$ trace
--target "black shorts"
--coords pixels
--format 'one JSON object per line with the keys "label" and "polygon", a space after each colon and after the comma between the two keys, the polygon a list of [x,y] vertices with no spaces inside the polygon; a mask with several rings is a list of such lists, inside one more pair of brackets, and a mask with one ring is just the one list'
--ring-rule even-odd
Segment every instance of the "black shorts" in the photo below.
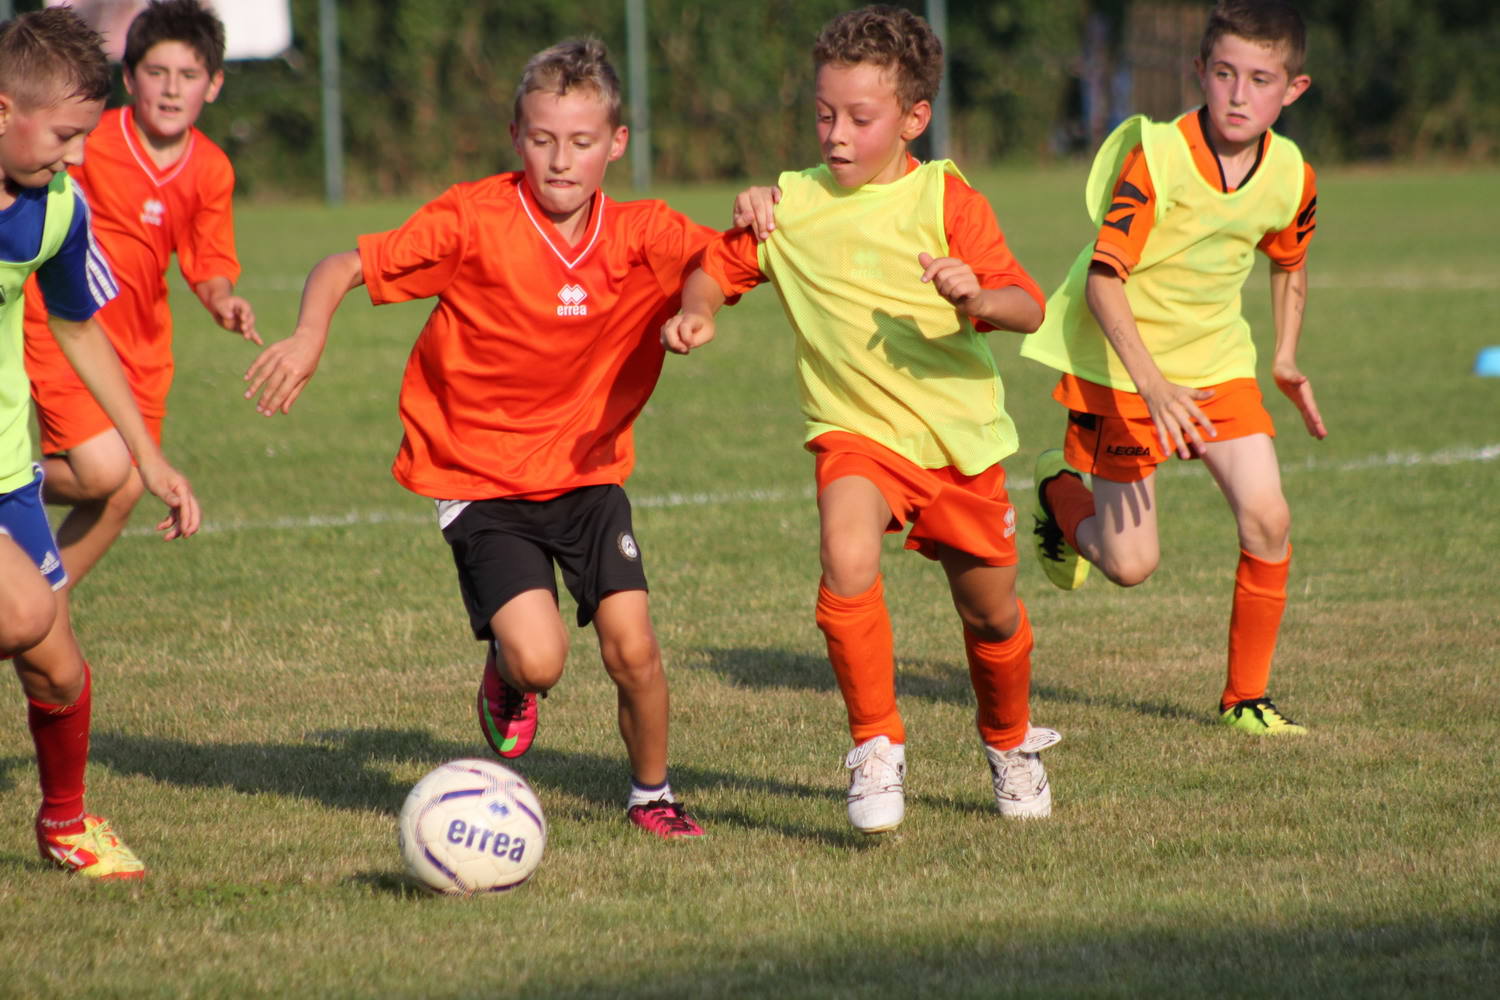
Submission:
{"label": "black shorts", "polygon": [[590,623],[602,598],[615,591],[648,589],[639,549],[634,539],[630,505],[624,490],[616,484],[581,487],[548,501],[497,499],[472,501],[442,530],[455,559],[461,591],[476,639],[492,639],[491,618],[508,600],[529,589],[547,589],[557,598],[554,562],[561,567],[564,583],[578,604],[578,625]]}

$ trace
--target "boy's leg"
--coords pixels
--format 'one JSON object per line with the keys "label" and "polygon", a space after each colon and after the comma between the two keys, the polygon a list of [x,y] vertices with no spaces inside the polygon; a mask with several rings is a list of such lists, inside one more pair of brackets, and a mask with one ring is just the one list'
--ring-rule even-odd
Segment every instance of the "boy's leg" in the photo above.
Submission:
{"label": "boy's leg", "polygon": [[858,476],[846,476],[829,483],[819,494],[821,579],[815,619],[826,638],[829,658],[848,711],[850,731],[856,745],[882,735],[898,746],[905,743],[904,727],[895,700],[893,636],[879,571],[882,538],[892,518],[890,504],[871,480]]}
{"label": "boy's leg", "polygon": [[1282,491],[1273,440],[1266,434],[1256,434],[1208,445],[1204,458],[1235,515],[1241,552],[1236,574],[1228,646],[1227,678],[1219,706],[1227,724],[1264,734],[1299,733],[1304,729],[1281,714],[1267,696],[1269,674],[1285,606],[1290,559],[1290,512]]}
{"label": "boy's leg", "polygon": [[599,603],[593,618],[604,666],[617,688],[618,724],[629,758],[633,780],[641,786],[660,786],[667,778],[669,696],[659,648],[650,617],[647,591],[633,590],[610,593]]}
{"label": "boy's leg", "polygon": [[521,592],[504,603],[491,618],[487,655],[477,701],[481,729],[489,745],[503,758],[524,756],[534,741],[538,720],[537,694],[544,695],[560,679],[568,647],[567,634],[558,609],[556,597],[552,590],[538,588]]}
{"label": "boy's leg", "polygon": [[37,570],[34,560],[4,531],[0,529],[0,658],[6,658],[33,647],[44,640],[52,628],[57,616],[57,599],[45,579]]}
{"label": "boy's leg", "polygon": [[75,586],[93,567],[119,536],[145,489],[118,431],[109,429],[72,448],[66,454],[50,456],[44,460],[44,497],[47,503],[72,507],[56,531],[70,586]]}
{"label": "boy's leg", "polygon": [[1122,586],[1134,586],[1148,579],[1159,563],[1159,542],[1154,471],[1139,480],[1128,482],[1116,481],[1094,474],[1092,491],[1074,473],[1063,473],[1047,481],[1045,499],[1066,539],[1085,559],[1098,568],[1113,582]]}
{"label": "boy's leg", "polygon": [[1041,818],[1051,814],[1051,789],[1038,751],[1061,740],[1055,730],[1031,727],[1029,714],[1032,632],[1024,604],[1018,600],[1015,590],[1017,566],[989,566],[967,553],[945,547],[938,550],[964,630],[966,653],[977,704],[976,723],[990,768],[997,807],[1006,818]]}

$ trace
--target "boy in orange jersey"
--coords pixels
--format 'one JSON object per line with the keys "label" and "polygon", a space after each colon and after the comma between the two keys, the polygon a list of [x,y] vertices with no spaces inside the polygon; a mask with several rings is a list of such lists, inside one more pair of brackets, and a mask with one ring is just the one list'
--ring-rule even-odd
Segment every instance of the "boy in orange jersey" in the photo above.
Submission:
{"label": "boy in orange jersey", "polygon": [[[250,305],[232,292],[239,273],[232,226],[233,169],[222,151],[193,126],[205,104],[216,98],[223,84],[224,29],[217,17],[194,0],[155,0],[130,23],[125,42],[123,80],[135,104],[108,111],[89,140],[86,161],[70,171],[91,205],[93,230],[119,282],[120,294],[97,314],[125,368],[138,407],[158,443],[173,371],[172,328],[166,272],[175,250],[183,276],[219,325],[259,344]],[[48,325],[46,308],[33,283],[27,290],[26,361],[36,407],[45,472],[44,500],[71,508],[57,530],[70,587],[80,582],[119,536],[143,490],[121,435],[68,364]]]}
{"label": "boy in orange jersey", "polygon": [[620,123],[620,84],[600,42],[568,41],[533,56],[519,84],[510,134],[525,169],[454,186],[393,231],[363,236],[356,250],[327,257],[309,275],[294,336],[270,346],[246,374],[262,414],[289,410],[321,357],[332,315],[347,292],[364,283],[374,305],[436,296],[437,302],[407,362],[399,403],[405,434],[392,472],[402,485],[436,501],[438,523],[452,549],[474,636],[490,644],[477,703],[484,737],[501,757],[518,757],[530,747],[537,727],[537,698],[560,680],[569,639],[557,603],[554,563],[578,603],[578,625],[594,623],[605,668],[618,689],[619,724],[632,771],[626,809],[630,821],[661,838],[696,837],[703,832],[673,796],[667,776],[668,689],[649,612],[646,583],[623,484],[634,463],[631,426],[657,383],[663,355],[655,330],[674,309],[689,264],[714,233],[656,201],[614,202],[599,189],[608,164],[624,154],[629,131]]}
{"label": "boy in orange jersey", "polygon": [[[1327,433],[1296,354],[1307,290],[1306,254],[1315,223],[1315,178],[1294,144],[1269,130],[1281,111],[1306,91],[1304,26],[1298,12],[1279,0],[1225,0],[1212,10],[1196,65],[1206,103],[1169,124],[1130,118],[1104,143],[1089,178],[1087,205],[1100,229],[1048,305],[1047,322],[1021,353],[1064,372],[1053,396],[1070,410],[1064,450],[1045,451],[1037,461],[1036,550],[1050,579],[1065,590],[1081,585],[1091,563],[1118,585],[1134,586],[1151,576],[1159,557],[1154,471],[1171,456],[1203,459],[1236,516],[1240,548],[1229,633],[1228,674],[1217,710],[1224,725],[1263,736],[1304,733],[1266,695],[1270,666],[1286,598],[1290,518],[1272,440],[1274,430],[1255,380],[1255,351],[1238,298],[1257,248],[1269,257],[1275,343],[1272,377],[1301,413],[1307,431],[1320,440]],[[1077,473],[1092,473],[1092,492]]]}
{"label": "boy in orange jersey", "polygon": [[841,15],[825,26],[814,47],[817,123],[824,165],[781,175],[773,230],[760,246],[752,229],[732,231],[710,245],[684,290],[682,312],[663,326],[666,347],[684,354],[715,336],[714,314],[731,296],[772,280],[795,332],[808,449],[816,456],[822,573],[815,612],[845,704],[854,746],[844,760],[851,774],[846,808],[853,827],[869,834],[895,829],[904,818],[905,730],[895,699],[893,639],[879,571],[883,535],[913,524],[905,545],[942,564],[960,618],[978,707],[976,721],[998,808],[1008,818],[1049,816],[1052,796],[1038,751],[1060,740],[1056,731],[1029,726],[1031,628],[1016,591],[1015,513],[1007,498],[1001,460],[1016,449],[1015,429],[1003,405],[1003,390],[983,330],[1031,331],[1043,319],[1041,292],[1010,253],[991,209],[948,161],[918,164],[907,148],[926,128],[941,76],[942,46],[923,19],[895,7],[874,6]]}
{"label": "boy in orange jersey", "polygon": [[34,831],[43,859],[96,880],[141,878],[146,868],[115,834],[108,820],[85,811],[84,796],[92,701],[90,676],[59,595],[67,577],[41,501],[42,473],[31,461],[28,385],[23,358],[23,284],[35,274],[65,356],[115,423],[137,461],[145,486],[168,503],[173,512],[159,525],[169,539],[194,533],[200,516],[188,482],[167,465],[136,409],[124,373],[94,315],[114,292],[113,276],[90,239],[88,208],[68,177],[67,168],[81,163],[85,137],[97,125],[110,87],[109,69],[98,35],[66,8],[25,14],[0,26],[0,658],[11,658],[28,702],[27,721],[34,740],[42,797]]}

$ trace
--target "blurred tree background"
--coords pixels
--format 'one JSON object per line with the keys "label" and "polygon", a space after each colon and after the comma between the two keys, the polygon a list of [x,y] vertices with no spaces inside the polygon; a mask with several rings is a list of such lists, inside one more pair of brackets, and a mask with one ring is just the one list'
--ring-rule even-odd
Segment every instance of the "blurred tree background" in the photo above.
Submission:
{"label": "blurred tree background", "polygon": [[[626,79],[625,0],[345,0],[339,4],[348,195],[427,194],[454,181],[516,166],[508,134],[515,83],[528,55],[554,41],[584,33],[604,39]],[[1191,64],[1209,4],[1150,0],[949,0],[946,88],[951,100],[953,156],[965,165],[1086,155],[1109,126],[1134,110],[1165,118],[1197,103]],[[1310,92],[1284,115],[1278,128],[1298,140],[1314,162],[1438,158],[1493,164],[1500,156],[1500,5],[1481,0],[1302,0],[1309,31]],[[811,164],[818,156],[811,126],[811,43],[822,22],[856,3],[833,0],[646,0],[654,176],[659,182],[772,177],[780,169]],[[246,195],[318,195],[322,188],[317,0],[291,0],[295,45],[281,60],[231,64],[225,92],[200,123],[233,157]],[[924,14],[922,0],[904,5]]]}

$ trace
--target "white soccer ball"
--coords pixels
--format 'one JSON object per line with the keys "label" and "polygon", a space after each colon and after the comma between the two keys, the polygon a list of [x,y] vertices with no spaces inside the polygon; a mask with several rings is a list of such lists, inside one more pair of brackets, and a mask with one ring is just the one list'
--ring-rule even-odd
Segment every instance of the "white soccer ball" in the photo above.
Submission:
{"label": "white soccer ball", "polygon": [[444,764],[423,777],[408,794],[399,817],[399,845],[409,873],[434,892],[457,895],[509,890],[525,882],[539,866],[545,848],[546,824],[537,795],[522,777],[492,760],[460,759]]}

